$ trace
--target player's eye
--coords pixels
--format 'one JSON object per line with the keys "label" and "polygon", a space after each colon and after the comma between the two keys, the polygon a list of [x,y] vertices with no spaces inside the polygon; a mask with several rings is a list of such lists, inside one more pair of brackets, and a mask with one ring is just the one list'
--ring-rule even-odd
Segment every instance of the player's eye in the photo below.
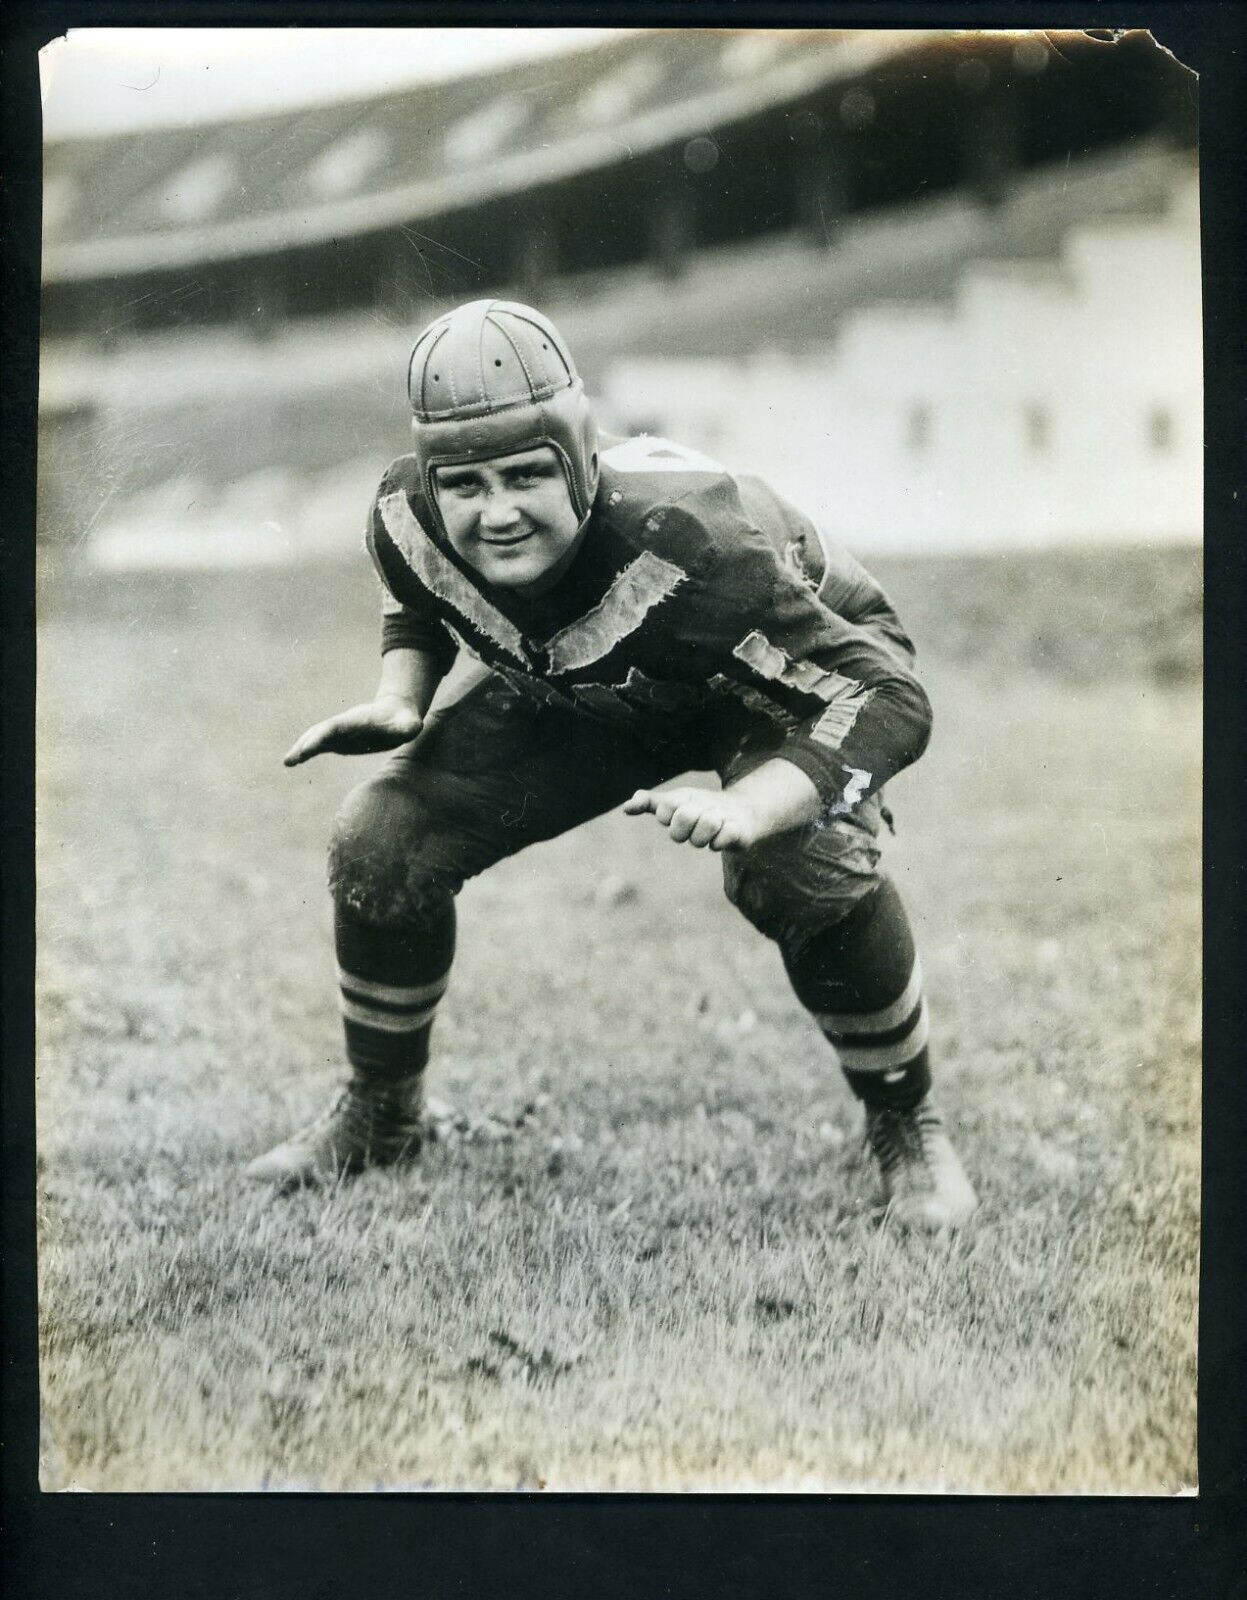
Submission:
{"label": "player's eye", "polygon": [[530,486],[551,477],[553,469],[549,463],[538,461],[515,468],[508,476],[509,481],[518,486]]}

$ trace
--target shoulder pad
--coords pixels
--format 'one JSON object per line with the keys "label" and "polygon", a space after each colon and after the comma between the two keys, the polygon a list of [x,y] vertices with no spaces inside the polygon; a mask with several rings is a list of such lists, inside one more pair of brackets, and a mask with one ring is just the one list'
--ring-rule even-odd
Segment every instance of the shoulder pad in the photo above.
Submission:
{"label": "shoulder pad", "polygon": [[400,490],[409,495],[412,488],[418,483],[419,466],[416,456],[408,454],[398,457],[389,464],[383,474],[375,496],[375,501],[379,502],[386,495]]}
{"label": "shoulder pad", "polygon": [[696,562],[736,529],[743,517],[735,478],[719,463],[698,452],[659,437],[641,436],[612,445],[602,454],[600,503],[610,521],[627,537],[637,538],[648,547]]}

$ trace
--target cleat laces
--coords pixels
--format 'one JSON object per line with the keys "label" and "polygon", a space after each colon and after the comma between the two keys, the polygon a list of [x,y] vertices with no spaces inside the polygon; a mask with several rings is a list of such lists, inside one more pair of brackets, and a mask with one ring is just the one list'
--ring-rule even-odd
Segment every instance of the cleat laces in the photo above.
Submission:
{"label": "cleat laces", "polygon": [[867,1141],[886,1180],[904,1171],[920,1168],[932,1187],[936,1187],[933,1167],[935,1139],[945,1131],[942,1116],[934,1107],[925,1104],[915,1109],[873,1108],[868,1109],[866,1128]]}

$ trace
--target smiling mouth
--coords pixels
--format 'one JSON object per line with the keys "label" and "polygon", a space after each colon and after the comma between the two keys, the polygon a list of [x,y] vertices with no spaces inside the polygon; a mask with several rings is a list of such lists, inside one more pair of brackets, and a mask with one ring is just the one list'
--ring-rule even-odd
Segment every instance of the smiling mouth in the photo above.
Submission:
{"label": "smiling mouth", "polygon": [[508,536],[481,536],[480,542],[491,547],[510,547],[524,542],[533,536],[535,530],[529,529],[520,533]]}

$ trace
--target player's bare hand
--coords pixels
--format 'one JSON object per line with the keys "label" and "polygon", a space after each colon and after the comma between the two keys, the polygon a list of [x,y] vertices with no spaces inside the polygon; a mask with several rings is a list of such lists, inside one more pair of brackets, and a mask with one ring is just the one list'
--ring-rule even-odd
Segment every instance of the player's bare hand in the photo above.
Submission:
{"label": "player's bare hand", "polygon": [[422,719],[415,707],[399,696],[382,696],[371,702],[358,706],[312,726],[299,738],[284,758],[284,766],[293,767],[323,753],[354,755],[377,753],[396,748],[413,740],[422,731]]}
{"label": "player's bare hand", "polygon": [[717,852],[733,848],[747,848],[757,840],[758,828],[753,808],[748,801],[729,792],[686,786],[662,791],[638,790],[625,804],[623,809],[627,815],[653,815],[666,827],[673,842],[686,842],[697,848],[708,847]]}

